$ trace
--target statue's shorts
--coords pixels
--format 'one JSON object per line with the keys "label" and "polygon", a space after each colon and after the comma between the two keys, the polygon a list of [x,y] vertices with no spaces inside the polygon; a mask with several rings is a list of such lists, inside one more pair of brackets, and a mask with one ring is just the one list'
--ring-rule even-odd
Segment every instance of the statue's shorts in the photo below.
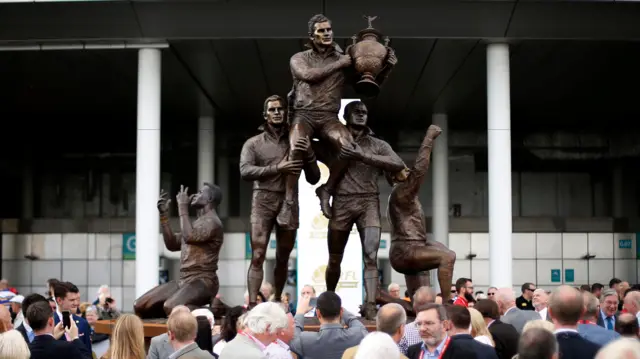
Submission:
{"label": "statue's shorts", "polygon": [[[250,222],[253,224],[273,225],[274,224],[279,213],[285,197],[285,193],[262,190],[253,190],[252,201],[252,205],[250,217]],[[292,206],[292,215],[293,221],[291,224],[293,228],[298,228],[299,224],[299,207],[298,202],[296,199]]]}
{"label": "statue's shorts", "polygon": [[381,228],[379,200],[378,195],[372,194],[364,195],[337,195],[333,197],[332,208],[332,217],[329,222],[329,228],[333,230],[344,231],[351,231],[354,223],[358,229],[370,227]]}
{"label": "statue's shorts", "polygon": [[350,135],[345,125],[340,122],[337,113],[325,111],[312,111],[296,110],[291,123],[291,127],[301,127],[304,131],[305,135],[312,135],[321,139],[334,138],[337,136],[331,134],[337,132],[346,135]]}

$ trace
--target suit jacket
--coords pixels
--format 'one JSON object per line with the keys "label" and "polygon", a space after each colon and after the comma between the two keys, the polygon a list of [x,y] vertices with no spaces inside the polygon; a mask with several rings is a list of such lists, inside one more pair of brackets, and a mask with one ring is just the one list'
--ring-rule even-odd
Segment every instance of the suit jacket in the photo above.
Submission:
{"label": "suit jacket", "polygon": [[[91,329],[88,323],[85,319],[74,314],[72,314],[72,318],[75,322],[78,328],[79,340],[83,342],[90,352],[92,351],[91,342]],[[60,321],[58,314],[54,313],[54,322],[56,326]],[[59,340],[66,341],[66,339],[63,335]]]}
{"label": "suit jacket", "polygon": [[492,336],[495,343],[495,348],[498,358],[503,359],[510,359],[517,354],[518,350],[519,333],[517,331],[512,325],[504,323],[499,320],[495,320],[488,328]]}
{"label": "suit jacket", "polygon": [[214,355],[203,350],[198,347],[197,343],[193,343],[179,350],[179,352],[175,359],[212,359]]}
{"label": "suit jacket", "polygon": [[[468,359],[498,359],[495,349],[492,347],[475,340],[470,334],[458,334],[453,336],[452,335],[448,346],[444,353],[441,355],[441,359],[457,359],[461,358]],[[419,359],[422,351],[422,342],[409,347],[407,355],[409,359]]]}
{"label": "suit jacket", "polygon": [[[343,354],[341,359],[353,359],[359,347],[360,346],[353,346],[355,347],[348,348]],[[400,354],[400,359],[408,359],[406,356],[401,353]]]}
{"label": "suit jacket", "polygon": [[246,336],[238,334],[234,339],[226,343],[219,356],[219,359],[259,359],[263,358],[263,354],[262,349],[252,340]]}
{"label": "suit jacket", "polygon": [[156,336],[151,339],[149,350],[146,359],[167,359],[175,351],[169,342],[168,333],[163,333],[163,334]]}
{"label": "suit jacket", "polygon": [[[602,316],[602,311],[599,311],[597,317],[597,325],[602,327],[606,329],[606,325]],[[614,314],[615,321],[614,319],[614,329],[615,327],[615,323],[620,313],[618,312]]]}
{"label": "suit jacket", "polygon": [[601,346],[605,346],[610,342],[619,338],[620,338],[620,334],[614,331],[601,327],[597,325],[589,324],[579,324],[577,329],[579,334],[584,338],[592,342]]}
{"label": "suit jacket", "polygon": [[24,323],[21,323],[16,329],[17,331],[21,333],[26,343],[28,344],[30,343],[26,329],[24,326]]}
{"label": "suit jacket", "polygon": [[39,335],[34,338],[33,342],[29,343],[29,347],[31,354],[31,359],[91,359],[92,355],[81,340],[77,339],[71,342],[60,340],[56,340],[52,335]]}
{"label": "suit jacket", "polygon": [[359,344],[362,339],[369,333],[361,322],[350,312],[343,310],[343,320],[347,327],[346,329],[341,323],[329,324],[323,324],[318,332],[304,332],[304,314],[299,313],[294,317],[295,327],[294,339],[290,341],[290,350],[305,359],[340,359],[343,353],[346,349]]}
{"label": "suit jacket", "polygon": [[559,345],[560,358],[564,359],[594,359],[600,347],[600,346],[580,336],[577,332],[569,331],[565,331],[555,334]]}
{"label": "suit jacket", "polygon": [[519,332],[517,333],[522,333],[523,329],[525,325],[528,321],[537,320],[541,319],[539,314],[535,311],[523,310],[513,307],[506,312],[500,319],[504,323],[510,324]]}

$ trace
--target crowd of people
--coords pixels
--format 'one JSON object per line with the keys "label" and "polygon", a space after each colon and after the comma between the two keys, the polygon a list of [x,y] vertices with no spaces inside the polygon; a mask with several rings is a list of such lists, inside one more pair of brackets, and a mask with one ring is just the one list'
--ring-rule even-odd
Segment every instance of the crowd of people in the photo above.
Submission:
{"label": "crowd of people", "polygon": [[[640,285],[632,286],[614,277],[607,287],[598,283],[578,288],[563,285],[549,292],[528,283],[522,285],[522,293],[518,298],[512,288],[489,288],[487,292],[474,291],[472,279],[460,277],[451,289],[451,300],[442,304],[442,295],[429,287],[421,287],[411,296],[400,297],[399,285],[391,284],[388,289],[391,296],[412,302],[416,319],[408,320],[406,311],[400,304],[390,303],[379,307],[373,332],[365,326],[358,316],[344,309],[340,298],[334,291],[317,294],[312,286],[304,286],[297,301],[290,303],[290,295],[282,302],[270,301],[272,288],[267,282],[261,290],[262,302],[249,309],[247,304],[228,308],[219,326],[210,308],[174,307],[167,321],[167,332],[152,339],[146,349],[143,322],[136,315],[120,313],[106,286],[101,287],[93,303],[81,303],[79,289],[71,283],[51,279],[46,294],[5,294],[4,305],[0,305],[0,359],[99,359],[320,359],[430,359],[434,358],[523,359],[640,359]],[[110,335],[94,333],[94,325],[98,319],[117,319]],[[318,331],[304,331],[307,317],[316,317],[320,324]],[[0,282],[4,291],[12,292],[7,283]]]}

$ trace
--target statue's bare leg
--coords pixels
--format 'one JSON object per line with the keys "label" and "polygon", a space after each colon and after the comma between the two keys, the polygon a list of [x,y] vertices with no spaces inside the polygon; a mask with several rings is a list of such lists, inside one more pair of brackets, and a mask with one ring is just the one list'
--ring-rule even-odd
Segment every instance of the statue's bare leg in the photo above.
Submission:
{"label": "statue's bare leg", "polygon": [[276,227],[276,263],[274,273],[275,295],[275,300],[279,302],[281,299],[282,293],[286,283],[288,275],[288,265],[291,252],[294,248],[296,237],[296,230],[280,229],[282,228]]}
{"label": "statue's bare leg", "polygon": [[327,291],[335,291],[340,278],[341,270],[341,264],[350,232],[348,231],[337,230],[329,228],[328,233],[328,240],[329,260],[325,274],[325,278],[327,289]]}
{"label": "statue's bare leg", "polygon": [[409,297],[413,300],[413,295],[420,287],[425,286],[431,286],[431,283],[429,275],[429,271],[423,271],[425,272],[420,272],[414,275],[405,274],[405,281]]}
{"label": "statue's bare leg", "polygon": [[134,302],[134,311],[136,315],[143,319],[160,318],[164,317],[164,311],[163,307],[166,300],[179,289],[177,281],[170,281],[170,282],[160,285],[150,290],[144,294]]}
{"label": "statue's bare leg", "polygon": [[[349,165],[349,161],[342,160],[338,158],[331,163],[329,178],[325,184],[320,186],[316,189],[316,193],[320,200],[321,209],[325,217],[331,218],[331,209],[330,200],[334,192],[337,185],[344,175]],[[337,154],[343,146],[353,145],[353,139],[351,134],[345,125],[336,120],[326,123],[321,130],[319,134],[322,138],[333,147]]]}
{"label": "statue's bare leg", "polygon": [[359,230],[362,247],[364,264],[364,282],[366,297],[365,315],[367,319],[375,319],[376,311],[376,295],[379,288],[379,274],[377,266],[377,253],[379,248],[381,232],[381,227],[366,227]]}
{"label": "statue's bare leg", "polygon": [[247,284],[249,296],[249,303],[250,307],[255,305],[257,301],[257,296],[262,284],[264,276],[263,266],[266,255],[266,251],[274,221],[262,221],[251,224],[251,231],[250,235],[251,239],[252,257],[247,276]]}
{"label": "statue's bare leg", "polygon": [[[296,229],[293,211],[294,201],[297,201],[297,192],[296,190],[300,174],[296,175],[288,175],[286,179],[285,198],[277,218],[277,224],[282,228],[291,230]],[[294,148],[297,141],[302,138],[307,137],[311,138],[313,134],[313,130],[305,119],[294,119],[294,123],[291,127],[289,137],[289,148]],[[303,160],[305,154],[297,151],[289,151],[289,160]]]}
{"label": "statue's bare leg", "polygon": [[219,284],[217,275],[208,274],[210,277],[199,279],[194,279],[180,285],[179,289],[172,294],[164,303],[164,311],[168,317],[175,306],[181,305],[185,305],[191,310],[202,307],[211,303],[211,299],[215,297],[219,288]]}

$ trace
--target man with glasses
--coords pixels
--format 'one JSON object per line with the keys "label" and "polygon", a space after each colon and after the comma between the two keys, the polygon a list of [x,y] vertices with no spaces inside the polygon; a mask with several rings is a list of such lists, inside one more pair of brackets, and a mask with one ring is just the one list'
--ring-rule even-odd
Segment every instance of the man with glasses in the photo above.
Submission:
{"label": "man with glasses", "polygon": [[471,279],[467,278],[459,278],[455,284],[455,288],[457,296],[453,303],[454,305],[458,305],[466,307],[470,306],[469,305],[469,299],[473,299],[473,293],[474,289],[473,284]]}
{"label": "man with glasses", "polygon": [[521,288],[522,295],[516,299],[516,305],[518,309],[525,310],[535,310],[532,301],[533,296],[533,292],[536,290],[536,286],[532,283],[524,283]]}

